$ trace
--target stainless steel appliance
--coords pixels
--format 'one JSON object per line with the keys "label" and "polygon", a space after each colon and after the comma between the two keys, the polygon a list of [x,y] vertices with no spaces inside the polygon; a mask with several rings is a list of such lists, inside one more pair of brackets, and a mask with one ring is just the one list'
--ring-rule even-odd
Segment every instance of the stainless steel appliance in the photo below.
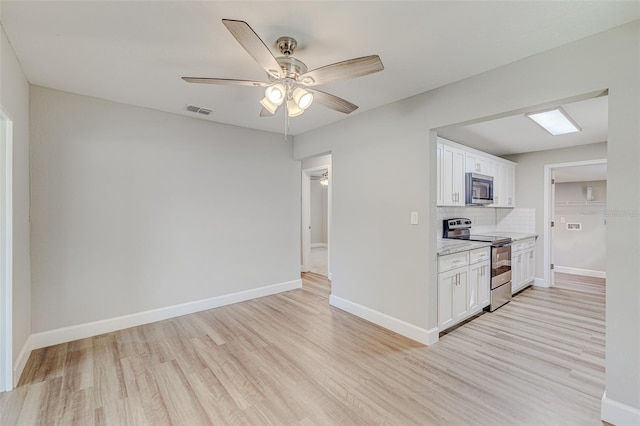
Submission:
{"label": "stainless steel appliance", "polygon": [[443,238],[487,242],[491,243],[491,286],[489,311],[493,311],[497,309],[510,301],[512,296],[512,286],[511,279],[512,275],[511,266],[511,238],[499,236],[479,235],[471,233],[471,220],[466,218],[453,218],[443,220]]}
{"label": "stainless steel appliance", "polygon": [[485,205],[494,203],[493,196],[493,178],[494,177],[471,172],[466,173],[465,190],[465,205]]}

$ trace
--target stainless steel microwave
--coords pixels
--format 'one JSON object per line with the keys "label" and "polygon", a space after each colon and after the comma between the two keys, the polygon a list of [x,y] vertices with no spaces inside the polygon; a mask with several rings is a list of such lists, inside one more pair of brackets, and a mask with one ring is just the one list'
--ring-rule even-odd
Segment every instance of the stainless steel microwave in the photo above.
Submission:
{"label": "stainless steel microwave", "polygon": [[470,172],[466,173],[465,192],[465,205],[487,205],[493,203],[493,177],[476,173]]}

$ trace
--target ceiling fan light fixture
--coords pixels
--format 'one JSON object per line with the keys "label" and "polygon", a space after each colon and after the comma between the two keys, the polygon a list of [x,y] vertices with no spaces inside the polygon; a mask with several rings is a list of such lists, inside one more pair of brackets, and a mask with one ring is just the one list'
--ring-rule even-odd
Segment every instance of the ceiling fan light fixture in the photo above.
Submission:
{"label": "ceiling fan light fixture", "polygon": [[310,92],[300,87],[296,87],[293,91],[292,95],[293,99],[298,107],[303,110],[307,109],[311,105],[313,101],[313,94]]}
{"label": "ceiling fan light fixture", "polygon": [[304,109],[300,108],[294,99],[291,99],[287,101],[287,112],[289,117],[295,117],[300,115],[304,113]]}
{"label": "ceiling fan light fixture", "polygon": [[275,104],[269,100],[269,99],[266,95],[260,102],[264,109],[268,111],[273,115],[276,111],[279,105],[280,104]]}
{"label": "ceiling fan light fixture", "polygon": [[270,86],[266,88],[265,93],[265,97],[273,104],[277,106],[282,104],[284,100],[286,92],[285,88],[282,84],[278,83]]}

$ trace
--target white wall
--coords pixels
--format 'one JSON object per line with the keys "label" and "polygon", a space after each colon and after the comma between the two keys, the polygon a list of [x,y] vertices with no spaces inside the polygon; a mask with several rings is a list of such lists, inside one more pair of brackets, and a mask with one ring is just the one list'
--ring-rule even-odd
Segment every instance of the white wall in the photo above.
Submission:
{"label": "white wall", "polygon": [[518,163],[516,178],[516,184],[517,202],[519,207],[532,208],[536,211],[536,233],[540,236],[536,245],[536,259],[540,259],[536,264],[536,277],[540,278],[544,277],[544,248],[547,243],[544,238],[544,166],[550,164],[556,164],[579,161],[606,159],[608,155],[606,142],[559,149],[541,151],[510,156],[510,160]]}
{"label": "white wall", "polygon": [[[640,289],[638,283],[640,272],[640,215],[636,214],[640,206],[640,188],[628,182],[640,182],[640,134],[637,118],[640,114],[638,78],[640,74],[640,27],[638,21],[513,63],[403,101],[359,114],[330,126],[296,136],[294,157],[303,158],[331,150],[333,163],[332,232],[332,292],[366,312],[375,311],[388,323],[407,324],[427,332],[437,325],[435,169],[435,136],[431,129],[485,118],[609,88],[609,141],[606,150],[610,172],[608,183],[609,207],[632,213],[609,219],[607,233],[608,271],[607,306],[607,407],[617,412],[632,413],[640,408]],[[533,200],[539,192],[533,190],[527,203],[526,191],[519,190],[517,197],[519,206],[530,208],[538,204]],[[419,211],[420,225],[409,226],[409,211]],[[384,175],[370,177],[369,170],[385,170]],[[542,170],[530,171],[541,179]],[[536,227],[543,221],[536,216]],[[612,420],[610,410],[604,418]]]}
{"label": "white wall", "polygon": [[[606,181],[589,181],[587,182],[568,182],[555,184],[555,227],[553,243],[554,263],[557,268],[571,268],[571,270],[593,271],[603,274],[606,270]],[[594,203],[586,203],[586,187],[593,188]],[[581,223],[581,230],[570,230],[566,228],[568,223]]]}
{"label": "white wall", "polygon": [[14,382],[21,370],[20,362],[25,362],[19,359],[22,350],[27,344],[31,331],[31,286],[29,232],[29,210],[30,206],[29,195],[29,85],[3,30],[0,30],[0,106],[13,122],[13,159],[12,163],[13,197],[13,222],[12,226],[13,252],[12,272],[13,276],[13,348]]}
{"label": "white wall", "polygon": [[281,136],[97,99],[35,86],[31,88],[33,333],[40,332],[257,288],[299,279],[300,200],[300,163],[292,159],[292,143]]}

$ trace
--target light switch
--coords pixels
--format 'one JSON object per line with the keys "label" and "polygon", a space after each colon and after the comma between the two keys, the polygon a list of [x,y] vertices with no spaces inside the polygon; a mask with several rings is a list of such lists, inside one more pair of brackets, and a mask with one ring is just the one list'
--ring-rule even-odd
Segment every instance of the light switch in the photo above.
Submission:
{"label": "light switch", "polygon": [[563,217],[560,218],[560,223],[564,224],[566,221],[567,220]]}
{"label": "light switch", "polygon": [[413,225],[417,225],[418,223],[418,212],[411,212],[411,224]]}

